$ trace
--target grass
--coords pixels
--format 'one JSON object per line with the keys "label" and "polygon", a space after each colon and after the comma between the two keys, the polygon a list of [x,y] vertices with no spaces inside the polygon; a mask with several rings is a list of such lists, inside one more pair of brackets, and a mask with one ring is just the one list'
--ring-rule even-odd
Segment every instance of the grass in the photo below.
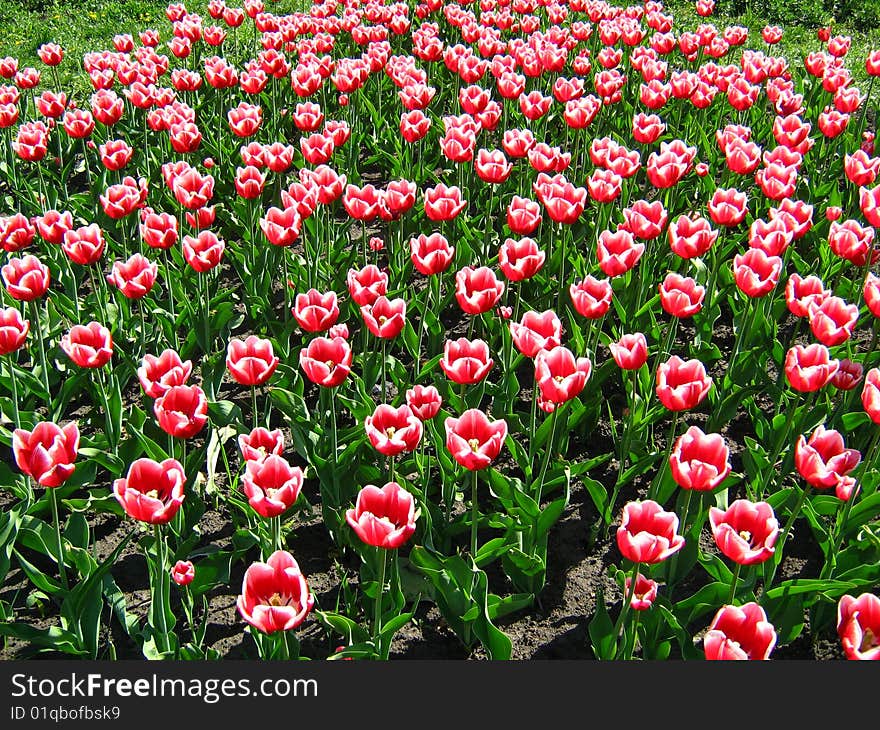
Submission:
{"label": "grass", "polygon": [[76,89],[85,88],[89,81],[82,72],[81,59],[89,51],[112,49],[112,36],[121,33],[131,33],[136,39],[138,32],[153,27],[168,36],[170,27],[165,16],[167,0],[21,0],[0,0],[0,56],[10,55],[18,58],[21,66],[32,66],[44,70],[36,52],[43,43],[55,41],[65,49],[65,59],[59,67],[62,82],[66,87],[72,83]]}
{"label": "grass", "polygon": [[[170,34],[170,26],[165,16],[168,0],[0,0],[0,57],[10,55],[17,57],[21,65],[43,68],[35,52],[41,44],[51,41],[60,43],[66,52],[66,59],[59,68],[64,86],[83,94],[90,93],[85,75],[80,72],[80,60],[85,52],[112,48],[112,37],[119,33],[130,33],[136,37],[137,33],[147,28],[157,28],[165,41]],[[715,15],[709,18],[698,17],[692,0],[671,0],[665,7],[676,16],[676,32],[695,29],[700,23],[711,23],[720,30],[729,25],[744,25],[750,29],[749,47],[763,47],[759,32],[768,20],[758,15],[732,16],[724,15],[724,3],[719,0]],[[868,81],[863,62],[871,50],[880,48],[880,27],[859,28],[844,23],[834,25],[834,33],[852,36],[853,41],[848,60],[856,82],[866,89]],[[800,63],[807,53],[821,49],[815,27],[787,24],[782,42],[773,51],[785,56],[791,64]],[[207,1],[189,1],[186,6],[210,22],[206,9]],[[266,3],[273,12],[287,12],[302,4],[293,2]]]}
{"label": "grass", "polygon": [[[770,24],[766,16],[748,14],[735,16],[724,14],[723,0],[717,0],[715,15],[705,18],[697,15],[694,1],[673,0],[665,3],[667,11],[672,13],[676,19],[675,32],[679,33],[684,30],[693,30],[702,23],[710,23],[721,31],[729,25],[739,25],[749,28],[750,33],[745,48],[767,48],[761,37],[761,30],[765,25]],[[851,49],[846,58],[847,64],[853,74],[854,81],[866,91],[869,78],[865,70],[865,61],[870,51],[880,49],[880,27],[857,27],[851,22],[835,22],[832,26],[832,34],[852,37]],[[784,23],[773,23],[785,28],[782,40],[770,53],[785,56],[791,66],[801,62],[811,52],[821,50],[823,45],[817,38],[816,31],[819,26]]]}

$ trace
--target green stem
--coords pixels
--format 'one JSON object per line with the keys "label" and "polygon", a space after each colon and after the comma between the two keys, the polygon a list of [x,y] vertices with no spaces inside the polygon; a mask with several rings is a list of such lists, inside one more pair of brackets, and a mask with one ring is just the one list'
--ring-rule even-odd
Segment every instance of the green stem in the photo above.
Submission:
{"label": "green stem", "polygon": [[[682,535],[687,535],[687,526],[691,504],[693,490],[686,490],[684,506],[680,523],[680,531]],[[680,554],[679,550],[671,556],[669,564],[668,580],[671,585],[676,581],[676,571]],[[670,585],[670,594],[672,586]]]}
{"label": "green stem", "polygon": [[271,518],[272,546],[272,552],[274,552],[282,549],[281,522],[281,516],[279,515]]}
{"label": "green stem", "polygon": [[471,536],[470,540],[471,554],[472,558],[475,558],[477,554],[479,513],[478,506],[478,471],[473,469],[472,474],[471,514]]}
{"label": "green stem", "polygon": [[58,554],[58,562],[59,574],[63,589],[66,591],[70,588],[66,572],[65,563],[65,555],[58,509],[57,494],[54,488],[49,488],[50,502],[55,530],[56,543]]}
{"label": "green stem", "polygon": [[536,501],[539,507],[543,496],[543,489],[546,473],[549,466],[549,462],[553,452],[557,425],[559,407],[548,417],[552,419],[550,432],[543,458],[542,465],[538,480],[538,485],[536,491]]}
{"label": "green stem", "polygon": [[[533,386],[530,423],[528,464],[530,470],[533,470],[535,442],[537,411],[538,390],[539,388],[537,380],[535,380]],[[533,476],[533,471],[529,474],[529,478]]]}
{"label": "green stem", "polygon": [[734,605],[734,601],[736,596],[738,584],[742,567],[741,563],[737,563],[734,572],[731,585],[731,589],[728,601],[727,600],[728,605]]}
{"label": "green stem", "polygon": [[660,464],[656,475],[648,491],[648,499],[655,500],[667,466],[672,449],[674,445],[676,431],[680,413],[679,411],[675,411],[673,415],[673,420],[667,438],[667,444],[663,459]]}
{"label": "green stem", "polygon": [[614,627],[613,633],[615,642],[617,642],[626,617],[628,615],[630,606],[635,590],[640,568],[640,563],[636,562],[631,575],[631,580],[629,588],[626,592],[621,610]]}
{"label": "green stem", "polygon": [[103,379],[103,374],[101,369],[94,370],[94,378],[96,382],[101,396],[104,413],[105,427],[113,453],[117,452],[118,440],[109,405],[109,401]]}
{"label": "green stem", "polygon": [[635,611],[631,633],[624,653],[623,660],[632,660],[632,658],[635,648],[641,616],[642,611]]}
{"label": "green stem", "polygon": [[330,409],[332,436],[332,446],[331,463],[335,465],[338,449],[337,417],[336,412],[336,388],[331,388],[329,392],[330,400]]}
{"label": "green stem", "polygon": [[382,399],[382,403],[387,403],[386,382],[386,359],[387,339],[382,337],[382,347],[381,356],[382,358],[381,367],[382,387],[381,385]]}
{"label": "green stem", "polygon": [[783,558],[783,552],[786,541],[796,519],[799,515],[811,489],[811,487],[808,483],[803,489],[794,508],[790,514],[778,541],[776,548],[775,555],[770,565],[769,576],[765,577],[764,588],[765,594],[772,586],[776,571]]}
{"label": "green stem", "polygon": [[861,465],[861,472],[857,481],[853,486],[852,491],[844,507],[839,524],[833,537],[831,550],[829,554],[830,559],[823,567],[821,578],[826,578],[830,577],[836,564],[836,557],[845,533],[846,524],[849,518],[854,502],[857,497],[861,481],[874,458],[880,438],[880,429],[876,429]]}
{"label": "green stem", "polygon": [[40,320],[39,311],[35,302],[32,300],[29,305],[32,320],[36,328],[39,350],[43,384],[47,395],[47,403],[51,403],[52,398],[50,388],[49,390],[48,370],[45,345],[43,329]]}
{"label": "green stem", "polygon": [[169,311],[171,315],[172,333],[172,340],[174,344],[174,349],[179,351],[179,345],[177,329],[177,319],[175,307],[174,297],[171,284],[172,277],[171,272],[171,257],[168,249],[163,249],[163,258],[165,278],[165,283],[167,290]]}
{"label": "green stem", "polygon": [[160,525],[156,524],[154,527],[154,537],[156,545],[157,556],[156,575],[156,582],[155,589],[159,596],[154,596],[154,606],[158,604],[158,628],[161,638],[161,644],[164,652],[170,651],[166,618],[166,600],[164,594],[164,583],[165,579],[166,563],[164,539]]}
{"label": "green stem", "polygon": [[377,656],[381,656],[381,638],[382,616],[382,598],[384,591],[387,556],[387,551],[381,547],[376,547],[379,572],[379,576],[377,585],[374,620],[374,646]]}
{"label": "green stem", "polygon": [[13,361],[13,355],[16,353],[10,353],[7,363],[10,376],[12,395],[12,404],[15,428],[20,428],[21,424],[19,409],[19,400],[17,378]]}
{"label": "green stem", "polygon": [[259,413],[258,409],[257,400],[256,386],[252,386],[251,390],[252,398],[252,407],[253,427],[256,428],[259,426]]}

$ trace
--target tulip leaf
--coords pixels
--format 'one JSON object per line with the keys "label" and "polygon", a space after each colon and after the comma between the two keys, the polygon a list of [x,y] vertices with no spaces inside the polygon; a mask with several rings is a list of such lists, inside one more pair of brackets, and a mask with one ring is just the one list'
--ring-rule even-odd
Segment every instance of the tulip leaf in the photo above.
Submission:
{"label": "tulip leaf", "polygon": [[369,640],[369,636],[368,632],[355,622],[346,616],[335,612],[318,610],[314,612],[314,615],[321,624],[326,628],[343,636],[348,643],[353,644],[363,643]]}
{"label": "tulip leaf", "polygon": [[22,520],[23,504],[19,504],[7,511],[0,512],[0,585],[4,584],[10,567],[11,559]]}
{"label": "tulip leaf", "polygon": [[502,598],[493,594],[489,595],[487,601],[487,609],[489,618],[493,621],[527,607],[531,605],[534,601],[534,594],[528,593],[518,593]]}
{"label": "tulip leaf", "polygon": [[800,596],[786,595],[782,598],[772,599],[766,596],[762,602],[762,606],[765,610],[769,622],[773,625],[777,635],[777,644],[781,645],[789,643],[798,637],[803,631],[805,622],[804,603]]}
{"label": "tulip leaf", "polygon": [[609,511],[610,507],[610,498],[606,488],[602,483],[594,479],[587,477],[582,477],[581,481],[592,500],[599,514],[602,516],[606,523],[610,523],[612,519]]}
{"label": "tulip leaf", "polygon": [[71,545],[84,549],[87,549],[89,545],[89,527],[85,517],[81,512],[77,512],[69,516],[66,528],[64,530],[64,536]]}
{"label": "tulip leaf", "polygon": [[880,516],[880,492],[876,492],[861,499],[852,509],[846,523],[846,533],[851,534],[858,528],[864,525],[868,522]]}
{"label": "tulip leaf", "polygon": [[730,587],[728,583],[714,582],[704,586],[691,596],[675,604],[675,614],[685,626],[696,619],[710,612],[715,611],[725,603],[729,595]]}
{"label": "tulip leaf", "polygon": [[420,546],[415,546],[410,553],[411,564],[427,576],[432,586],[432,596],[441,613],[465,645],[471,646],[473,637],[478,638],[492,659],[509,659],[512,647],[509,637],[493,625],[488,613],[488,576],[474,564],[468,565],[460,555],[443,557]]}
{"label": "tulip leaf", "polygon": [[776,587],[769,590],[764,594],[766,599],[773,600],[812,593],[822,593],[834,598],[838,598],[849,591],[859,588],[859,583],[852,581],[813,579],[793,579],[784,582]]}
{"label": "tulip leaf", "polygon": [[89,653],[79,646],[78,637],[71,632],[58,626],[53,626],[46,629],[35,628],[22,622],[0,622],[0,636],[10,637],[19,639],[34,647],[39,647],[41,651],[56,651],[77,656],[83,656]]}
{"label": "tulip leaf", "polygon": [[870,416],[865,411],[859,411],[857,412],[844,414],[841,418],[841,422],[843,426],[844,431],[848,432],[852,432],[865,425],[871,422]]}
{"label": "tulip leaf", "polygon": [[510,544],[509,539],[505,537],[496,537],[481,545],[474,560],[477,565],[481,568],[495,560],[508,551]]}
{"label": "tulip leaf", "polygon": [[614,626],[606,607],[603,590],[601,588],[597,590],[596,607],[588,628],[593,651],[596,658],[602,660],[611,660],[615,658],[617,646],[617,639],[614,635]]}
{"label": "tulip leaf", "polygon": [[19,551],[15,550],[15,555],[19,565],[22,569],[30,581],[38,588],[48,594],[53,595],[63,595],[61,584],[52,579],[47,576],[35,566],[26,559]]}

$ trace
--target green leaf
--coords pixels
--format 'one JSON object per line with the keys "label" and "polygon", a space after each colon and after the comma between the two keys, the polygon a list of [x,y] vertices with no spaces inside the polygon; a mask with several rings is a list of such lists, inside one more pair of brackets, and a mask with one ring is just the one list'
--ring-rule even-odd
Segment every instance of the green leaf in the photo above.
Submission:
{"label": "green leaf", "polygon": [[588,628],[593,652],[597,659],[604,660],[611,660],[615,658],[617,646],[617,638],[614,634],[614,625],[607,610],[602,589],[597,590],[596,608]]}
{"label": "green leaf", "polygon": [[605,520],[607,524],[613,518],[608,514],[610,497],[604,485],[600,482],[594,479],[587,477],[582,477],[582,482],[593,502],[598,512]]}
{"label": "green leaf", "polygon": [[370,637],[366,630],[346,616],[335,612],[318,610],[313,614],[324,627],[341,635],[350,643],[360,643],[367,642]]}
{"label": "green leaf", "polygon": [[64,531],[64,536],[71,545],[84,549],[89,548],[89,527],[85,516],[81,513],[77,512],[70,515],[67,525]]}
{"label": "green leaf", "polygon": [[47,629],[39,629],[24,623],[16,622],[0,622],[0,635],[19,639],[31,646],[46,650],[57,651],[78,656],[85,656],[88,652],[80,648],[78,638],[74,633],[57,626],[53,626]]}
{"label": "green leaf", "polygon": [[842,424],[845,431],[850,432],[855,430],[862,426],[871,422],[870,416],[864,411],[855,412],[844,414],[841,419]]}
{"label": "green leaf", "polygon": [[730,585],[720,582],[713,582],[703,587],[691,596],[675,604],[675,613],[683,626],[698,618],[721,607],[729,596]]}

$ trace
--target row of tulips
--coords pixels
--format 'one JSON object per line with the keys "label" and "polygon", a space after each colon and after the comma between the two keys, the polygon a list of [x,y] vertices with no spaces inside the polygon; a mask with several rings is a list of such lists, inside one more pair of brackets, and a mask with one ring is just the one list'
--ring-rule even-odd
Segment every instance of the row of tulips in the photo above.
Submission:
{"label": "row of tulips", "polygon": [[[299,657],[298,627],[311,616],[342,644],[333,657],[389,657],[395,635],[429,597],[465,646],[505,659],[513,649],[497,620],[535,604],[551,572],[550,534],[578,491],[594,506],[593,547],[617,524],[619,606],[609,611],[603,590],[584,612],[597,658],[765,658],[809,628],[816,639],[836,621],[845,653],[852,658],[878,657],[877,561],[880,288],[874,232],[880,221],[880,162],[866,124],[871,92],[858,89],[847,66],[848,39],[828,35],[801,61],[772,55],[780,34],[765,28],[763,50],[747,49],[747,28],[681,30],[657,1],[620,8],[599,0],[365,4],[329,0],[289,14],[250,0],[240,9],[212,0],[208,20],[180,4],[168,5],[169,35],[153,30],[81,59],[94,94],[86,101],[60,87],[56,68],[69,60],[55,43],[39,49],[52,81],[8,58],[0,61],[0,121],[5,137],[2,171],[13,211],[0,220],[6,307],[0,311],[4,431],[23,479],[9,472],[11,507],[0,523],[7,576],[14,561],[27,582],[58,605],[59,625],[41,633],[5,605],[4,634],[49,649],[94,656],[105,650],[95,617],[106,602],[145,657],[216,658],[207,641],[208,593],[227,583],[234,563],[249,562],[238,606],[262,658]],[[315,503],[343,559],[336,597],[313,595],[288,545]],[[146,553],[152,600],[146,619],[132,615],[112,573],[119,552],[134,538]],[[138,524],[100,564],[92,554],[95,512],[125,516]],[[790,575],[782,561],[793,532],[823,555],[818,574]],[[233,523],[232,546],[201,545],[200,522],[210,509]],[[34,551],[57,565],[57,577],[39,567]],[[880,76],[880,54],[871,53],[865,72]],[[694,639],[715,610],[701,653]],[[358,562],[358,591],[350,590],[350,558]],[[180,603],[190,632],[175,630]]]}

